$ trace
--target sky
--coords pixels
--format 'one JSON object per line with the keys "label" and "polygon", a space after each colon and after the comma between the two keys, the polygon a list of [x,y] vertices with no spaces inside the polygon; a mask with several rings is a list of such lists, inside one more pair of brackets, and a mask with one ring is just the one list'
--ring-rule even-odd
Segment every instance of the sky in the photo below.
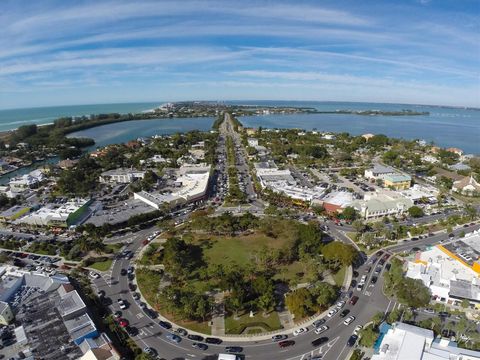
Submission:
{"label": "sky", "polygon": [[194,100],[302,100],[407,103],[480,107],[480,0],[447,0],[257,1],[190,1],[57,0],[0,0],[0,109],[78,104]]}

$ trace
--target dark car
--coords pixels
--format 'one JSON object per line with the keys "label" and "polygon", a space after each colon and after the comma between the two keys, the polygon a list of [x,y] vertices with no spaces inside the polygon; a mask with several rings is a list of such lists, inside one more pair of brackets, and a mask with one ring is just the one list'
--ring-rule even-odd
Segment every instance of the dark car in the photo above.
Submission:
{"label": "dark car", "polygon": [[205,342],[209,344],[221,344],[222,342],[222,340],[218,338],[207,337],[206,339],[205,337]]}
{"label": "dark car", "polygon": [[196,343],[196,342],[192,344],[192,347],[196,349],[198,349],[204,351],[208,349],[208,346],[206,344],[200,343]]}
{"label": "dark car", "polygon": [[437,314],[441,317],[449,317],[450,315],[451,314],[445,311],[442,311]]}
{"label": "dark car", "polygon": [[311,342],[312,346],[319,346],[325,344],[327,341],[328,343],[329,338],[327,337],[321,337],[316,339]]}
{"label": "dark car", "polygon": [[172,328],[172,327],[171,323],[170,323],[166,321],[159,321],[159,324],[162,328],[167,329],[167,330]]}
{"label": "dark car", "polygon": [[187,337],[188,339],[199,342],[203,341],[205,339],[201,336],[192,334],[189,334]]}
{"label": "dark car", "polygon": [[354,305],[355,305],[359,298],[358,296],[354,296],[350,299],[349,304]]}
{"label": "dark car", "polygon": [[385,264],[385,260],[383,259],[382,258],[379,262],[379,264],[383,266]]}
{"label": "dark car", "polygon": [[286,341],[282,341],[278,343],[279,347],[283,348],[288,347],[295,345],[295,341],[291,340],[284,340]]}
{"label": "dark car", "polygon": [[388,262],[385,266],[385,270],[388,271],[390,270],[391,266],[390,262],[389,264]]}
{"label": "dark car", "polygon": [[187,336],[188,334],[187,330],[186,330],[182,328],[178,328],[176,331],[176,333],[177,333],[182,336]]}
{"label": "dark car", "polygon": [[289,337],[286,335],[276,335],[272,336],[272,341],[276,342],[279,341],[287,339]]}
{"label": "dark car", "polygon": [[375,284],[376,283],[378,278],[375,276],[374,275],[371,279],[371,284]]}
{"label": "dark car", "polygon": [[238,346],[229,346],[225,348],[225,352],[228,353],[241,353],[243,350],[243,348]]}
{"label": "dark car", "polygon": [[358,336],[356,335],[351,335],[347,342],[347,345],[351,347],[354,346],[358,338]]}
{"label": "dark car", "polygon": [[157,317],[157,313],[151,309],[144,309],[145,314],[149,317],[149,318],[154,319]]}
{"label": "dark car", "polygon": [[314,321],[312,325],[316,328],[317,328],[322,325],[326,322],[326,319],[323,318],[315,321]]}
{"label": "dark car", "polygon": [[342,317],[342,318],[349,314],[350,312],[350,310],[349,309],[345,309],[340,313],[340,317]]}
{"label": "dark car", "polygon": [[128,280],[132,281],[134,279],[135,275],[132,273],[131,273],[127,275],[128,279]]}
{"label": "dark car", "polygon": [[127,326],[125,329],[128,335],[132,337],[138,335],[138,333],[139,333],[137,328],[132,326]]}
{"label": "dark car", "polygon": [[120,274],[120,275],[124,276],[127,275],[127,270],[125,269],[121,269]]}

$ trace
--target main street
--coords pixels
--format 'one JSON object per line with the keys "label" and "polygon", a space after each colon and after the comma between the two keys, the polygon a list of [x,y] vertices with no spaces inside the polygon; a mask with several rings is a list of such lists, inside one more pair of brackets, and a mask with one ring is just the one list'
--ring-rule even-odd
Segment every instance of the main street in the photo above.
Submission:
{"label": "main street", "polygon": [[[241,354],[247,359],[308,360],[318,355],[327,360],[345,360],[352,349],[347,343],[356,325],[366,325],[377,312],[386,313],[394,309],[397,304],[383,294],[383,274],[386,263],[379,264],[386,255],[385,249],[381,255],[374,254],[355,270],[359,277],[366,275],[365,285],[360,291],[353,287],[342,289],[341,299],[347,302],[331,319],[325,313],[318,317],[296,327],[277,333],[288,335],[288,339],[296,341],[294,346],[282,348],[271,340],[271,333],[267,336],[237,337],[220,337],[223,341],[220,345],[209,344],[207,350],[203,351],[193,348],[193,341],[183,335],[179,343],[170,342],[165,336],[177,328],[174,323],[172,329],[166,330],[159,325],[160,316],[153,319],[147,315],[140,305],[143,298],[139,301],[134,300],[127,276],[121,275],[122,271],[133,265],[136,257],[130,258],[123,256],[118,256],[109,272],[103,273],[101,277],[92,281],[96,288],[105,292],[105,297],[110,298],[112,312],[120,310],[117,300],[122,299],[129,304],[128,308],[122,311],[122,317],[128,320],[130,325],[138,329],[138,334],[132,337],[140,348],[149,347],[155,349],[163,359],[216,359],[215,355],[225,352],[225,346],[238,346],[242,348]],[[244,174],[245,186],[249,196],[253,201],[250,206],[264,206],[256,199],[246,160],[246,153],[238,133],[234,131],[232,119],[227,114],[220,130],[222,142],[228,136],[232,136],[236,153],[236,164],[239,174]],[[126,244],[122,250],[138,254],[145,239],[159,229],[151,228],[109,239],[113,242],[122,242]],[[388,248],[389,261],[394,253],[408,252],[417,247],[424,247],[448,240],[448,235],[444,232],[416,241],[407,241]],[[352,242],[344,235],[342,227],[329,222],[330,232],[336,238],[345,242]],[[318,335],[314,333],[313,321],[322,317],[329,329]],[[345,309],[349,310],[348,316],[352,315],[356,318],[350,325],[344,325],[340,312]],[[312,346],[312,340],[325,336],[329,339],[322,346]],[[459,235],[461,231],[470,232],[479,229],[479,225],[454,230],[454,234]],[[308,332],[295,337],[292,332],[300,326],[308,328]],[[348,303],[352,296],[358,296],[358,301],[353,305]],[[218,170],[226,172],[224,166],[219,164]],[[246,211],[239,206],[239,212]],[[182,214],[183,220],[188,214]],[[371,281],[375,275],[376,281]],[[359,279],[354,279],[354,283]]]}

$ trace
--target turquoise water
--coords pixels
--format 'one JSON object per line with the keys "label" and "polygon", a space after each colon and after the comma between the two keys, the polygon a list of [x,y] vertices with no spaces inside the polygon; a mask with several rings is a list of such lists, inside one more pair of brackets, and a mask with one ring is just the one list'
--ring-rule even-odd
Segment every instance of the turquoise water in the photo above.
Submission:
{"label": "turquoise water", "polygon": [[214,118],[199,117],[197,118],[185,118],[138,120],[109,124],[72,133],[67,136],[72,137],[86,137],[95,139],[95,144],[92,148],[102,147],[110,144],[127,142],[140,137],[150,137],[156,135],[166,135],[181,132],[186,132],[194,130],[207,131],[211,130]]}
{"label": "turquoise water", "polygon": [[[446,147],[459,147],[467,153],[480,154],[480,110],[416,105],[337,102],[303,102],[281,101],[233,101],[229,103],[242,104],[280,106],[304,106],[313,107],[321,111],[333,111],[338,109],[363,110],[384,110],[391,111],[407,109],[418,111],[428,111],[431,115],[411,116],[369,116],[342,114],[311,114],[275,115],[244,117],[240,119],[245,125],[253,127],[317,129],[321,131],[346,132],[353,134],[373,133],[408,139],[422,139]],[[86,136],[94,138],[98,147],[116,142],[123,142],[140,137],[193,130],[208,130],[212,120],[200,119],[160,119],[148,121],[118,123],[79,132],[76,136]],[[152,103],[109,104],[53,107],[5,110],[0,111],[0,131],[15,128],[26,123],[48,123],[61,116],[74,116],[113,112],[126,113],[131,112],[136,113],[159,106],[162,102]]]}
{"label": "turquoise water", "polygon": [[34,123],[37,124],[46,124],[51,123],[57,118],[65,116],[81,116],[93,114],[108,113],[137,113],[157,107],[163,102],[154,103],[150,102],[148,103],[135,103],[113,104],[104,104],[82,105],[68,106],[46,107],[16,109],[0,110],[0,131],[3,131],[15,129],[22,125]]}

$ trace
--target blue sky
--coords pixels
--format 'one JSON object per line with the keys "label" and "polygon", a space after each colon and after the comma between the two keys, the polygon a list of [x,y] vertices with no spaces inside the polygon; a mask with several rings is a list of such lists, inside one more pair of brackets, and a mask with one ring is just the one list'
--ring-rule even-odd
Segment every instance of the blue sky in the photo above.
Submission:
{"label": "blue sky", "polygon": [[119,102],[201,100],[263,99],[392,102],[469,106],[480,107],[480,4],[479,0],[443,1],[438,0],[266,1],[145,1],[1,0],[0,5],[0,108]]}

